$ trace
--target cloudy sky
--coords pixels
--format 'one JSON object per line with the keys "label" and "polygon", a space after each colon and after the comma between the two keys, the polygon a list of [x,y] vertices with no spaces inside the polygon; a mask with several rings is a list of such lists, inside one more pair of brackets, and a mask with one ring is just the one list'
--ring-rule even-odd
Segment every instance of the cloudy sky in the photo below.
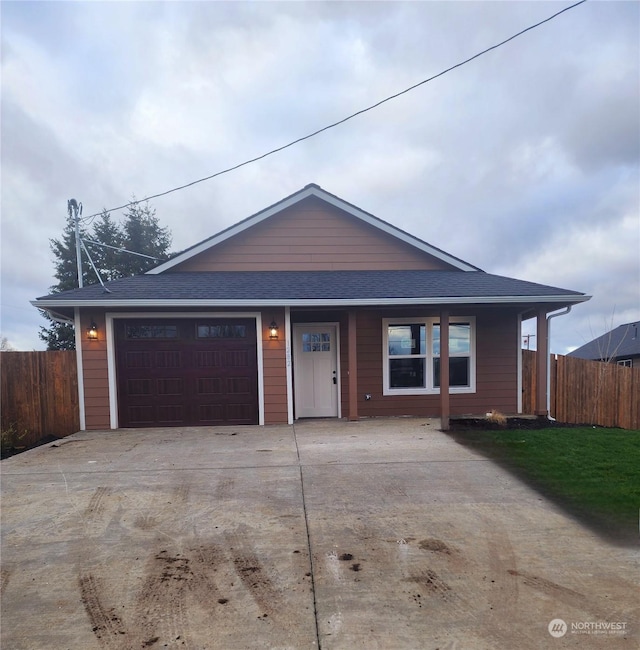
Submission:
{"label": "cloudy sky", "polygon": [[[455,64],[572,4],[568,2],[4,2],[2,11],[2,291],[1,333],[17,349],[44,349],[36,334],[44,320],[28,301],[47,293],[54,281],[49,239],[62,234],[68,198],[82,200],[85,216],[201,178],[268,151],[355,112]],[[552,350],[561,354],[620,324],[640,319],[640,3],[590,1],[476,60],[336,128],[254,164],[152,202],[162,225],[172,229],[174,250],[185,248],[252,214],[312,182],[371,213],[487,271],[584,292],[594,298],[553,323]]]}

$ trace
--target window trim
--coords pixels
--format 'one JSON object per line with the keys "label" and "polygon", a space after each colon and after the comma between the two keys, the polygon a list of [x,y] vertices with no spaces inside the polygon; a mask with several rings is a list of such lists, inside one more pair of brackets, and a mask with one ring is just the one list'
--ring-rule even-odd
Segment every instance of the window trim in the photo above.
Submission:
{"label": "window trim", "polygon": [[[416,395],[440,395],[440,388],[433,385],[433,373],[434,359],[440,356],[433,354],[433,325],[440,323],[440,317],[417,317],[403,318],[382,318],[382,324],[383,334],[382,338],[383,354],[383,396]],[[426,333],[426,355],[414,355],[414,358],[425,358],[425,387],[417,388],[391,388],[389,384],[390,379],[389,364],[394,355],[389,355],[389,325],[407,325],[409,324],[424,325]],[[469,323],[470,327],[469,374],[469,385],[464,387],[458,386],[449,386],[449,394],[469,394],[476,393],[476,316],[456,316],[449,319],[450,325]],[[450,354],[449,357],[466,357],[466,355]]]}

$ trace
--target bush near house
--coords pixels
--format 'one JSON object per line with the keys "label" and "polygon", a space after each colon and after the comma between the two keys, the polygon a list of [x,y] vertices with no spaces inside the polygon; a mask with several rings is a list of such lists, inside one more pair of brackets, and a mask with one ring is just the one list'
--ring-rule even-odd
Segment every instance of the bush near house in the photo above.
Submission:
{"label": "bush near house", "polygon": [[0,432],[0,457],[4,458],[18,453],[26,448],[25,439],[27,437],[29,432],[25,429],[21,428],[17,423],[11,422],[5,426],[4,423]]}

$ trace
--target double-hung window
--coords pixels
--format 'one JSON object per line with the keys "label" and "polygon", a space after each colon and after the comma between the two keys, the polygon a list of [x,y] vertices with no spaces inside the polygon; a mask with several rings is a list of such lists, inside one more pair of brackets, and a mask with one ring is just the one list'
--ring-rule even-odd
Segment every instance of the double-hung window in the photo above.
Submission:
{"label": "double-hung window", "polygon": [[[383,395],[410,395],[440,393],[440,324],[438,318],[411,318],[409,319],[383,319]],[[475,319],[471,317],[451,317],[449,327],[449,384],[451,393],[475,393]]]}

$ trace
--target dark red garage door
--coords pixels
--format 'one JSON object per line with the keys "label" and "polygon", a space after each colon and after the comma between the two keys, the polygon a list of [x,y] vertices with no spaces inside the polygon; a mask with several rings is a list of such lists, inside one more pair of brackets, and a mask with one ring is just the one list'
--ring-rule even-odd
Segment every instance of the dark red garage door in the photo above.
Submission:
{"label": "dark red garage door", "polygon": [[254,319],[149,319],[123,320],[115,319],[119,421],[120,427],[182,426],[201,425],[258,424],[257,358],[256,329]]}

